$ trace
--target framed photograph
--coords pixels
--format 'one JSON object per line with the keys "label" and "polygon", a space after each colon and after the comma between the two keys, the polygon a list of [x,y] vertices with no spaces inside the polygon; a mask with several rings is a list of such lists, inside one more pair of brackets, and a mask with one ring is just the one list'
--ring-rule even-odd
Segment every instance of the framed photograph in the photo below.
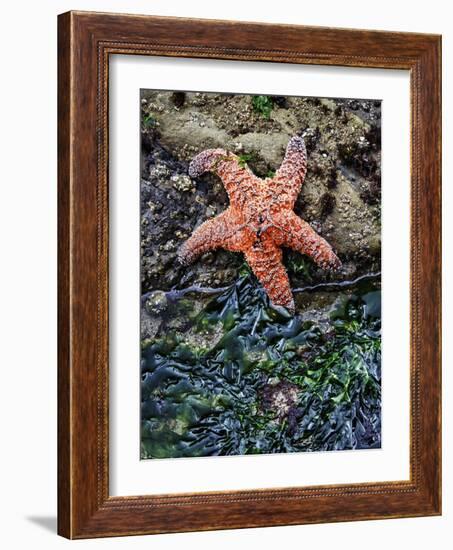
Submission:
{"label": "framed photograph", "polygon": [[441,276],[441,123],[441,38],[434,35],[80,12],[59,15],[58,195],[59,213],[58,531],[67,538],[80,538],[435,515],[441,514]]}

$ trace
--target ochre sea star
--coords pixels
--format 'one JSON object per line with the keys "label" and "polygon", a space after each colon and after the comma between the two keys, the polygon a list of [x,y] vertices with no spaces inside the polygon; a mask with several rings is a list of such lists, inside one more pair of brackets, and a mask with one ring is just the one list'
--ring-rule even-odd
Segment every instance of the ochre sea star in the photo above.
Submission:
{"label": "ochre sea star", "polygon": [[248,167],[243,165],[237,155],[222,149],[208,149],[197,155],[189,165],[189,175],[194,178],[206,172],[216,173],[221,179],[229,196],[230,206],[218,216],[203,223],[181,247],[178,255],[182,263],[189,264],[202,254],[218,248],[243,253],[250,267],[266,291],[273,304],[283,306],[294,314],[294,302],[287,273],[282,263],[282,247],[288,247],[309,256],[323,269],[337,269],[341,264],[328,242],[320,236],[303,220],[294,213],[293,208],[307,170],[306,150],[303,138],[295,135],[288,144],[283,162],[274,177],[261,179],[254,175]]}

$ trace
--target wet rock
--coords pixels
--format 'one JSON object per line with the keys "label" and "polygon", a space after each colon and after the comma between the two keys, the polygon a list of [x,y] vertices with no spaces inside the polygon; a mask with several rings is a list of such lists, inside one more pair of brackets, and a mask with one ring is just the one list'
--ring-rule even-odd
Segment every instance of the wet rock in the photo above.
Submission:
{"label": "wet rock", "polygon": [[150,166],[149,174],[150,178],[154,179],[155,178],[159,180],[164,180],[169,176],[171,172],[169,168],[167,167],[165,163],[161,162],[159,162]]}
{"label": "wet rock", "polygon": [[142,344],[145,344],[149,341],[157,336],[161,322],[159,318],[154,315],[149,315],[147,311],[143,308],[141,312],[140,327],[140,335]]}
{"label": "wet rock", "polygon": [[148,313],[157,315],[161,313],[166,309],[168,305],[168,301],[165,292],[158,290],[151,292],[147,298],[145,303],[145,307]]}
{"label": "wet rock", "polygon": [[218,323],[213,326],[207,327],[202,330],[198,330],[193,327],[187,332],[185,334],[185,339],[188,344],[192,347],[206,349],[212,349],[215,345],[219,343],[222,337],[224,332],[222,323]]}
{"label": "wet rock", "polygon": [[274,380],[264,386],[262,390],[262,407],[264,411],[270,411],[274,413],[279,422],[287,417],[291,410],[296,406],[300,393],[300,387],[285,380],[280,381]]}
{"label": "wet rock", "polygon": [[182,174],[174,175],[171,177],[171,181],[175,189],[182,192],[186,192],[193,191],[195,187],[193,182],[190,177]]}

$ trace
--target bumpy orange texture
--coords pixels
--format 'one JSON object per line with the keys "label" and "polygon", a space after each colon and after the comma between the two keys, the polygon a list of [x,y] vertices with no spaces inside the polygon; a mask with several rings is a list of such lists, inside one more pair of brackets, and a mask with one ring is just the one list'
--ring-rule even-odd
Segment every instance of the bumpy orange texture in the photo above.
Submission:
{"label": "bumpy orange texture", "polygon": [[284,307],[294,313],[294,302],[287,273],[282,263],[282,247],[288,247],[309,256],[323,269],[338,269],[341,264],[328,242],[320,236],[303,220],[294,213],[293,208],[307,171],[306,148],[302,137],[295,136],[289,141],[284,159],[273,178],[260,179],[233,153],[220,149],[208,149],[197,155],[189,165],[189,175],[194,178],[205,172],[215,173],[221,178],[230,199],[230,207],[216,217],[205,222],[197,228],[179,250],[179,260],[187,265],[206,252],[219,248],[243,253],[250,267],[266,291],[273,304]]}

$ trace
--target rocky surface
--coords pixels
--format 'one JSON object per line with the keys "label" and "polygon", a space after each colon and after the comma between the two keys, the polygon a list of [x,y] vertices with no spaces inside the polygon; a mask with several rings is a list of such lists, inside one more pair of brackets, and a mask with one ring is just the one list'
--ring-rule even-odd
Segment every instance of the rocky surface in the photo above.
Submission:
{"label": "rocky surface", "polygon": [[[343,263],[342,272],[333,276],[337,280],[352,279],[367,273],[380,271],[380,102],[361,100],[345,100],[292,97],[278,97],[256,96],[153,91],[143,90],[141,99],[142,115],[141,250],[142,295],[195,285],[202,287],[224,287],[236,279],[243,263],[242,256],[221,250],[207,254],[187,268],[179,264],[176,257],[177,249],[203,221],[218,214],[228,206],[228,198],[219,178],[209,174],[194,180],[188,176],[188,164],[195,155],[206,148],[219,147],[234,151],[261,177],[272,174],[280,166],[288,140],[297,132],[304,136],[308,153],[308,169],[306,178],[294,210],[332,244]],[[284,261],[294,288],[331,280],[332,276],[319,269],[309,259],[291,251],[285,251]],[[152,298],[163,303],[144,307],[145,321],[150,324],[156,308],[165,308],[165,296]],[[298,299],[305,310],[316,301],[316,292],[308,297],[300,295]]]}

